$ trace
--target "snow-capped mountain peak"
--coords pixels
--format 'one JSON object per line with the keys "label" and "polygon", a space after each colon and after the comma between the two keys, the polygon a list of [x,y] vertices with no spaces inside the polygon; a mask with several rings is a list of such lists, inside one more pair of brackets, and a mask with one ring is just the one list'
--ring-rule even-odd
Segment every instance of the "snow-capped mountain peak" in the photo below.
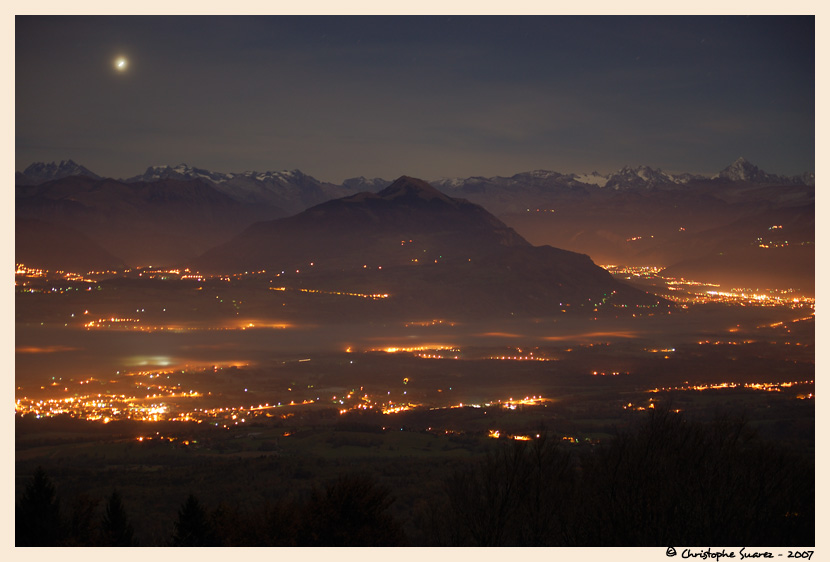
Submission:
{"label": "snow-capped mountain peak", "polygon": [[58,165],[54,162],[47,163],[41,162],[32,163],[21,173],[16,173],[16,185],[37,185],[49,181],[66,177],[82,175],[97,179],[101,177],[83,166],[70,159],[68,160],[62,160]]}
{"label": "snow-capped mountain peak", "polygon": [[349,178],[343,181],[342,185],[347,188],[359,192],[363,191],[376,192],[380,191],[393,183],[392,181],[377,177],[373,178],[367,178],[363,176],[358,176],[360,177]]}
{"label": "snow-capped mountain peak", "polygon": [[811,173],[805,173],[790,177],[770,174],[762,170],[744,158],[740,157],[718,174],[714,179],[725,179],[733,181],[747,182],[765,184],[795,184],[814,185],[814,175]]}
{"label": "snow-capped mountain peak", "polygon": [[765,180],[770,176],[762,171],[756,166],[752,164],[743,157],[739,158],[718,174],[717,178],[729,179],[733,181],[750,181]]}
{"label": "snow-capped mountain peak", "polygon": [[609,176],[602,175],[595,171],[588,174],[573,174],[572,177],[575,181],[577,181],[581,183],[595,185],[599,187],[603,187],[608,183]]}
{"label": "snow-capped mountain peak", "polygon": [[185,163],[182,163],[172,167],[168,165],[162,166],[154,166],[148,167],[144,174],[126,179],[128,183],[140,181],[149,182],[158,181],[164,179],[172,179],[185,180],[200,179],[209,181],[215,183],[226,181],[232,177],[232,175],[192,167]]}
{"label": "snow-capped mountain peak", "polygon": [[605,186],[614,189],[642,188],[649,189],[663,185],[670,185],[678,183],[672,175],[665,173],[659,169],[653,169],[647,166],[638,166],[636,169],[626,165],[616,173],[610,175]]}

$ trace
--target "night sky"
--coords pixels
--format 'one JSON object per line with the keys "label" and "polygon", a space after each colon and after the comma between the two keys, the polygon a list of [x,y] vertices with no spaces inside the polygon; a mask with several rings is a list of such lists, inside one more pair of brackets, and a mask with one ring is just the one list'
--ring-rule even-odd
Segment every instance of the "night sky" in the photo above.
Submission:
{"label": "night sky", "polygon": [[[355,176],[394,178],[404,174],[425,178],[507,175],[536,169],[609,173],[625,165],[648,165],[668,171],[715,174],[741,155],[770,173],[791,175],[815,169],[815,34],[813,17],[570,17],[566,16],[416,17],[195,17],[17,17],[15,27],[16,169],[20,171],[34,161],[74,160],[101,175],[124,178],[142,173],[148,166],[182,163],[221,172],[298,169],[321,180],[336,182]],[[128,60],[125,70],[115,68],[118,55]]]}

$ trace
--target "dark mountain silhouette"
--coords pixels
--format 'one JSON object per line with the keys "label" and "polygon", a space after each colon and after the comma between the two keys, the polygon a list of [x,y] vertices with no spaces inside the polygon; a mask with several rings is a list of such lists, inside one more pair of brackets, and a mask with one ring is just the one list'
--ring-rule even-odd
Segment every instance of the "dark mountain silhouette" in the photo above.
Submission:
{"label": "dark mountain silhouette", "polygon": [[[765,174],[745,161],[739,161],[728,168],[731,172],[712,179],[689,178],[686,183],[670,183],[662,176],[651,185],[623,188],[594,187],[578,198],[561,190],[538,196],[539,206],[500,215],[501,219],[534,244],[548,244],[591,255],[598,264],[670,266],[683,263],[682,273],[687,278],[737,287],[798,288],[809,291],[813,284],[814,259],[815,187],[807,182]],[[758,250],[764,241],[775,242],[774,251]],[[643,182],[652,177],[645,170],[640,178]]]}
{"label": "dark mountain silhouette", "polygon": [[225,244],[208,251],[192,264],[197,270],[224,272],[264,270],[280,274],[280,282],[294,287],[392,294],[391,307],[403,312],[412,310],[474,314],[550,314],[579,309],[593,312],[598,302],[654,306],[662,301],[616,281],[606,271],[594,265],[588,256],[549,247],[534,247],[483,208],[465,200],[448,197],[424,181],[403,176],[378,194],[362,193],[324,203],[292,217],[255,224]]}
{"label": "dark mountain silhouette", "polygon": [[139,182],[128,184],[113,179],[96,179],[85,176],[71,176],[33,186],[17,186],[15,201],[17,219],[36,219],[79,231],[113,254],[133,265],[162,265],[186,260],[234,234],[252,222],[273,216],[274,210],[262,205],[248,205],[237,202],[202,180],[163,180],[155,182]]}
{"label": "dark mountain silhouette", "polygon": [[15,225],[15,262],[50,270],[61,270],[77,272],[120,270],[125,267],[124,262],[107,251],[87,236],[72,228],[58,225],[34,219],[26,219],[18,218]]}
{"label": "dark mountain silhouette", "polygon": [[[589,255],[598,263],[666,266],[724,252],[762,235],[767,226],[786,223],[794,211],[803,207],[814,215],[814,180],[811,174],[787,177],[766,173],[741,157],[714,177],[669,173],[648,166],[626,167],[612,174],[569,174],[540,170],[503,177],[476,177],[435,180],[430,184],[451,197],[461,197],[490,211],[535,245],[549,245]],[[355,254],[342,245],[356,239],[347,235],[341,242],[338,224],[349,216],[351,203],[337,203],[304,215],[301,210],[360,191],[367,192],[345,198],[353,203],[364,201],[366,196],[388,188],[392,182],[378,178],[352,178],[339,185],[322,182],[299,171],[223,173],[183,165],[148,168],[144,174],[127,180],[104,180],[73,161],[56,164],[34,163],[17,176],[34,185],[16,187],[17,216],[35,218],[77,229],[132,265],[165,264],[190,259],[258,221],[300,213],[290,221],[291,241],[268,249],[258,247],[259,241],[239,248],[235,263],[250,263],[245,256],[273,252],[280,260],[300,266],[309,253],[331,266]],[[397,227],[365,232],[359,243],[366,256],[378,255],[389,261],[388,251],[401,241],[419,238],[418,244],[431,240],[426,256],[398,250],[392,263],[408,260],[439,259],[480,250],[463,235],[451,247],[440,240],[447,228],[439,214],[414,221],[420,224],[440,223],[424,231],[405,228],[408,218],[389,208],[382,219]],[[378,227],[373,209],[384,202],[384,198],[367,202],[343,229]],[[799,264],[813,257],[791,247],[812,245],[815,238],[803,229],[787,228],[794,233],[790,250]],[[765,256],[759,254],[752,269],[763,273]],[[320,233],[329,233],[328,244],[317,244]],[[746,224],[757,224],[761,230],[754,234],[747,231]],[[807,269],[801,266],[784,270],[796,274]],[[323,231],[317,228],[320,221],[330,222]],[[782,286],[806,286],[799,280]]]}
{"label": "dark mountain silhouette", "polygon": [[720,284],[726,288],[791,288],[813,295],[815,288],[815,205],[806,205],[772,209],[746,216],[727,225],[690,234],[685,241],[673,247],[668,243],[647,253],[659,260],[660,256],[684,255],[684,259],[676,260],[661,273],[667,276],[707,281]]}
{"label": "dark mountain silhouette", "polygon": [[365,192],[320,204],[292,217],[252,225],[232,241],[212,250],[197,260],[198,266],[224,270],[279,269],[304,267],[313,262],[318,269],[337,269],[368,265],[406,265],[437,260],[456,260],[479,256],[501,246],[528,246],[527,242],[481,207],[462,200],[448,197],[421,180],[403,177],[377,194]]}

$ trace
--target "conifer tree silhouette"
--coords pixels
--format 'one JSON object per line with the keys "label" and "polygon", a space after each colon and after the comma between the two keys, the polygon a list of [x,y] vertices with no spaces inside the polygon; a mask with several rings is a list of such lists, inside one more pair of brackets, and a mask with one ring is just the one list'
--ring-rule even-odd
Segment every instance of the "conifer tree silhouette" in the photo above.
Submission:
{"label": "conifer tree silhouette", "polygon": [[120,495],[115,489],[108,500],[101,524],[101,541],[103,546],[121,546],[123,547],[134,546],[133,528],[129,521]]}
{"label": "conifer tree silhouette", "polygon": [[60,507],[55,486],[46,474],[42,467],[38,467],[31,480],[27,485],[16,507],[15,528],[16,546],[56,546],[61,543],[63,536],[63,524],[60,514]]}
{"label": "conifer tree silhouette", "polygon": [[178,512],[178,518],[175,524],[175,530],[171,542],[172,546],[214,546],[213,533],[206,510],[194,495],[190,494]]}

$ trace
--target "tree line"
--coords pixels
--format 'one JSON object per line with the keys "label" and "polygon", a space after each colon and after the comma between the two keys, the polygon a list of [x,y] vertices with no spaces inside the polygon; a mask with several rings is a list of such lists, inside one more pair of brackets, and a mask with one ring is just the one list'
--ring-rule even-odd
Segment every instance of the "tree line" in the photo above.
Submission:
{"label": "tree line", "polygon": [[[756,438],[742,421],[693,422],[674,412],[657,408],[638,426],[596,447],[569,449],[547,434],[530,442],[508,442],[453,472],[444,480],[440,496],[423,498],[409,509],[409,520],[399,521],[388,512],[395,496],[373,477],[359,473],[345,474],[300,496],[252,506],[222,503],[209,508],[191,492],[180,505],[165,545],[173,546],[665,546],[670,544],[697,545],[806,546],[815,544],[815,479],[813,458]],[[54,483],[38,468],[18,498],[16,509],[16,546],[142,546],[133,533],[127,508],[116,489],[102,504],[89,498],[77,498],[70,506],[62,506]]]}

